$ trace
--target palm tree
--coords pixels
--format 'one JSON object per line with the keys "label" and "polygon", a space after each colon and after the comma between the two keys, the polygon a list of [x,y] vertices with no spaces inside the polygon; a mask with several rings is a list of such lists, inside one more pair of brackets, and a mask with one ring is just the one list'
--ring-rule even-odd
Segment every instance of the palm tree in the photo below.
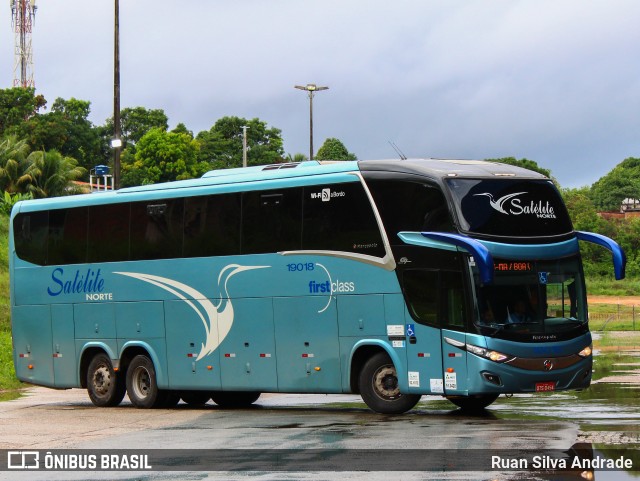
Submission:
{"label": "palm tree", "polygon": [[66,157],[54,150],[49,151],[39,151],[33,152],[28,156],[27,161],[30,164],[27,169],[26,174],[28,181],[27,192],[31,193],[34,198],[53,197],[78,193],[74,186],[73,181],[81,177],[86,173],[86,169],[78,166],[76,160],[70,157]]}
{"label": "palm tree", "polygon": [[12,194],[25,192],[27,179],[25,174],[28,167],[27,158],[30,150],[29,146],[25,140],[20,140],[15,136],[8,136],[0,140],[0,191],[4,191]]}

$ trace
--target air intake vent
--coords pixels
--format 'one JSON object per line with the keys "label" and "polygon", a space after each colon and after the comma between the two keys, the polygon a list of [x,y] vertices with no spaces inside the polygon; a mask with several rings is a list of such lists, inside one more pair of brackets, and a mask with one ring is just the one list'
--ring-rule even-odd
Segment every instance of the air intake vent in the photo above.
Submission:
{"label": "air intake vent", "polygon": [[266,166],[262,169],[263,171],[285,169],[294,168],[300,165],[300,163],[283,163],[281,164],[274,164]]}

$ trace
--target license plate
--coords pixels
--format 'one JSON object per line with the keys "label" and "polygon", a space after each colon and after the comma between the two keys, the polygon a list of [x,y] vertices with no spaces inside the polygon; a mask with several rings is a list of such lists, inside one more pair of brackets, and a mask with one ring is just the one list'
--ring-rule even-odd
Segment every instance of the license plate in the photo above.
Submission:
{"label": "license plate", "polygon": [[555,387],[556,383],[552,381],[548,381],[550,382],[540,382],[535,384],[535,391],[538,392],[544,392],[555,391]]}

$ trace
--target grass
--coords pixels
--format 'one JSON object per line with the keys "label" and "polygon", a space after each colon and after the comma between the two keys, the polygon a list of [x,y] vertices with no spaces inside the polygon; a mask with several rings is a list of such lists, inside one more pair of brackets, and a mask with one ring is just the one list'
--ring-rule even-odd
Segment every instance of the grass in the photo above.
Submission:
{"label": "grass", "polygon": [[586,282],[587,286],[587,290],[590,295],[597,295],[618,296],[622,297],[627,296],[637,296],[640,291],[640,279],[636,278],[628,278],[618,281],[613,280],[612,276],[606,277],[587,277]]}
{"label": "grass", "polygon": [[8,217],[5,215],[0,215],[0,399],[5,399],[8,397],[15,397],[15,391],[21,387],[22,383],[16,379],[13,363],[12,354],[12,347],[10,327],[10,310],[9,287],[8,258]]}

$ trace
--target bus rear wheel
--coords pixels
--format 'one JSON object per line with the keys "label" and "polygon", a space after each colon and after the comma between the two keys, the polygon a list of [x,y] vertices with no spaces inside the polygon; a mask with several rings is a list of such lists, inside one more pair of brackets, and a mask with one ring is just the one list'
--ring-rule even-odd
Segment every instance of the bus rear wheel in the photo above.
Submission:
{"label": "bus rear wheel", "polygon": [[126,388],[128,396],[133,405],[140,408],[152,408],[160,405],[165,401],[165,397],[162,392],[158,389],[155,369],[152,361],[146,355],[137,355],[132,360],[127,370],[126,381]]}
{"label": "bus rear wheel", "polygon": [[366,361],[360,373],[359,380],[359,387],[361,396],[369,408],[376,412],[386,414],[396,414],[403,413],[413,408],[421,398],[421,395],[411,394],[404,394],[400,392],[396,369],[389,356],[384,352],[379,352]]}
{"label": "bus rear wheel", "polygon": [[211,393],[212,400],[219,406],[223,408],[240,408],[249,406],[259,399],[261,392],[249,392],[239,391],[235,392],[231,391],[227,392],[219,392],[218,391]]}
{"label": "bus rear wheel", "polygon": [[93,357],[88,367],[87,376],[87,389],[89,397],[94,405],[100,407],[108,407],[117,406],[122,400],[125,394],[126,388],[124,380],[121,375],[115,372],[109,356],[103,353],[99,353]]}
{"label": "bus rear wheel", "polygon": [[498,398],[499,394],[490,394],[486,395],[481,395],[465,397],[450,397],[447,399],[460,408],[464,411],[480,411],[482,410],[491,404]]}

